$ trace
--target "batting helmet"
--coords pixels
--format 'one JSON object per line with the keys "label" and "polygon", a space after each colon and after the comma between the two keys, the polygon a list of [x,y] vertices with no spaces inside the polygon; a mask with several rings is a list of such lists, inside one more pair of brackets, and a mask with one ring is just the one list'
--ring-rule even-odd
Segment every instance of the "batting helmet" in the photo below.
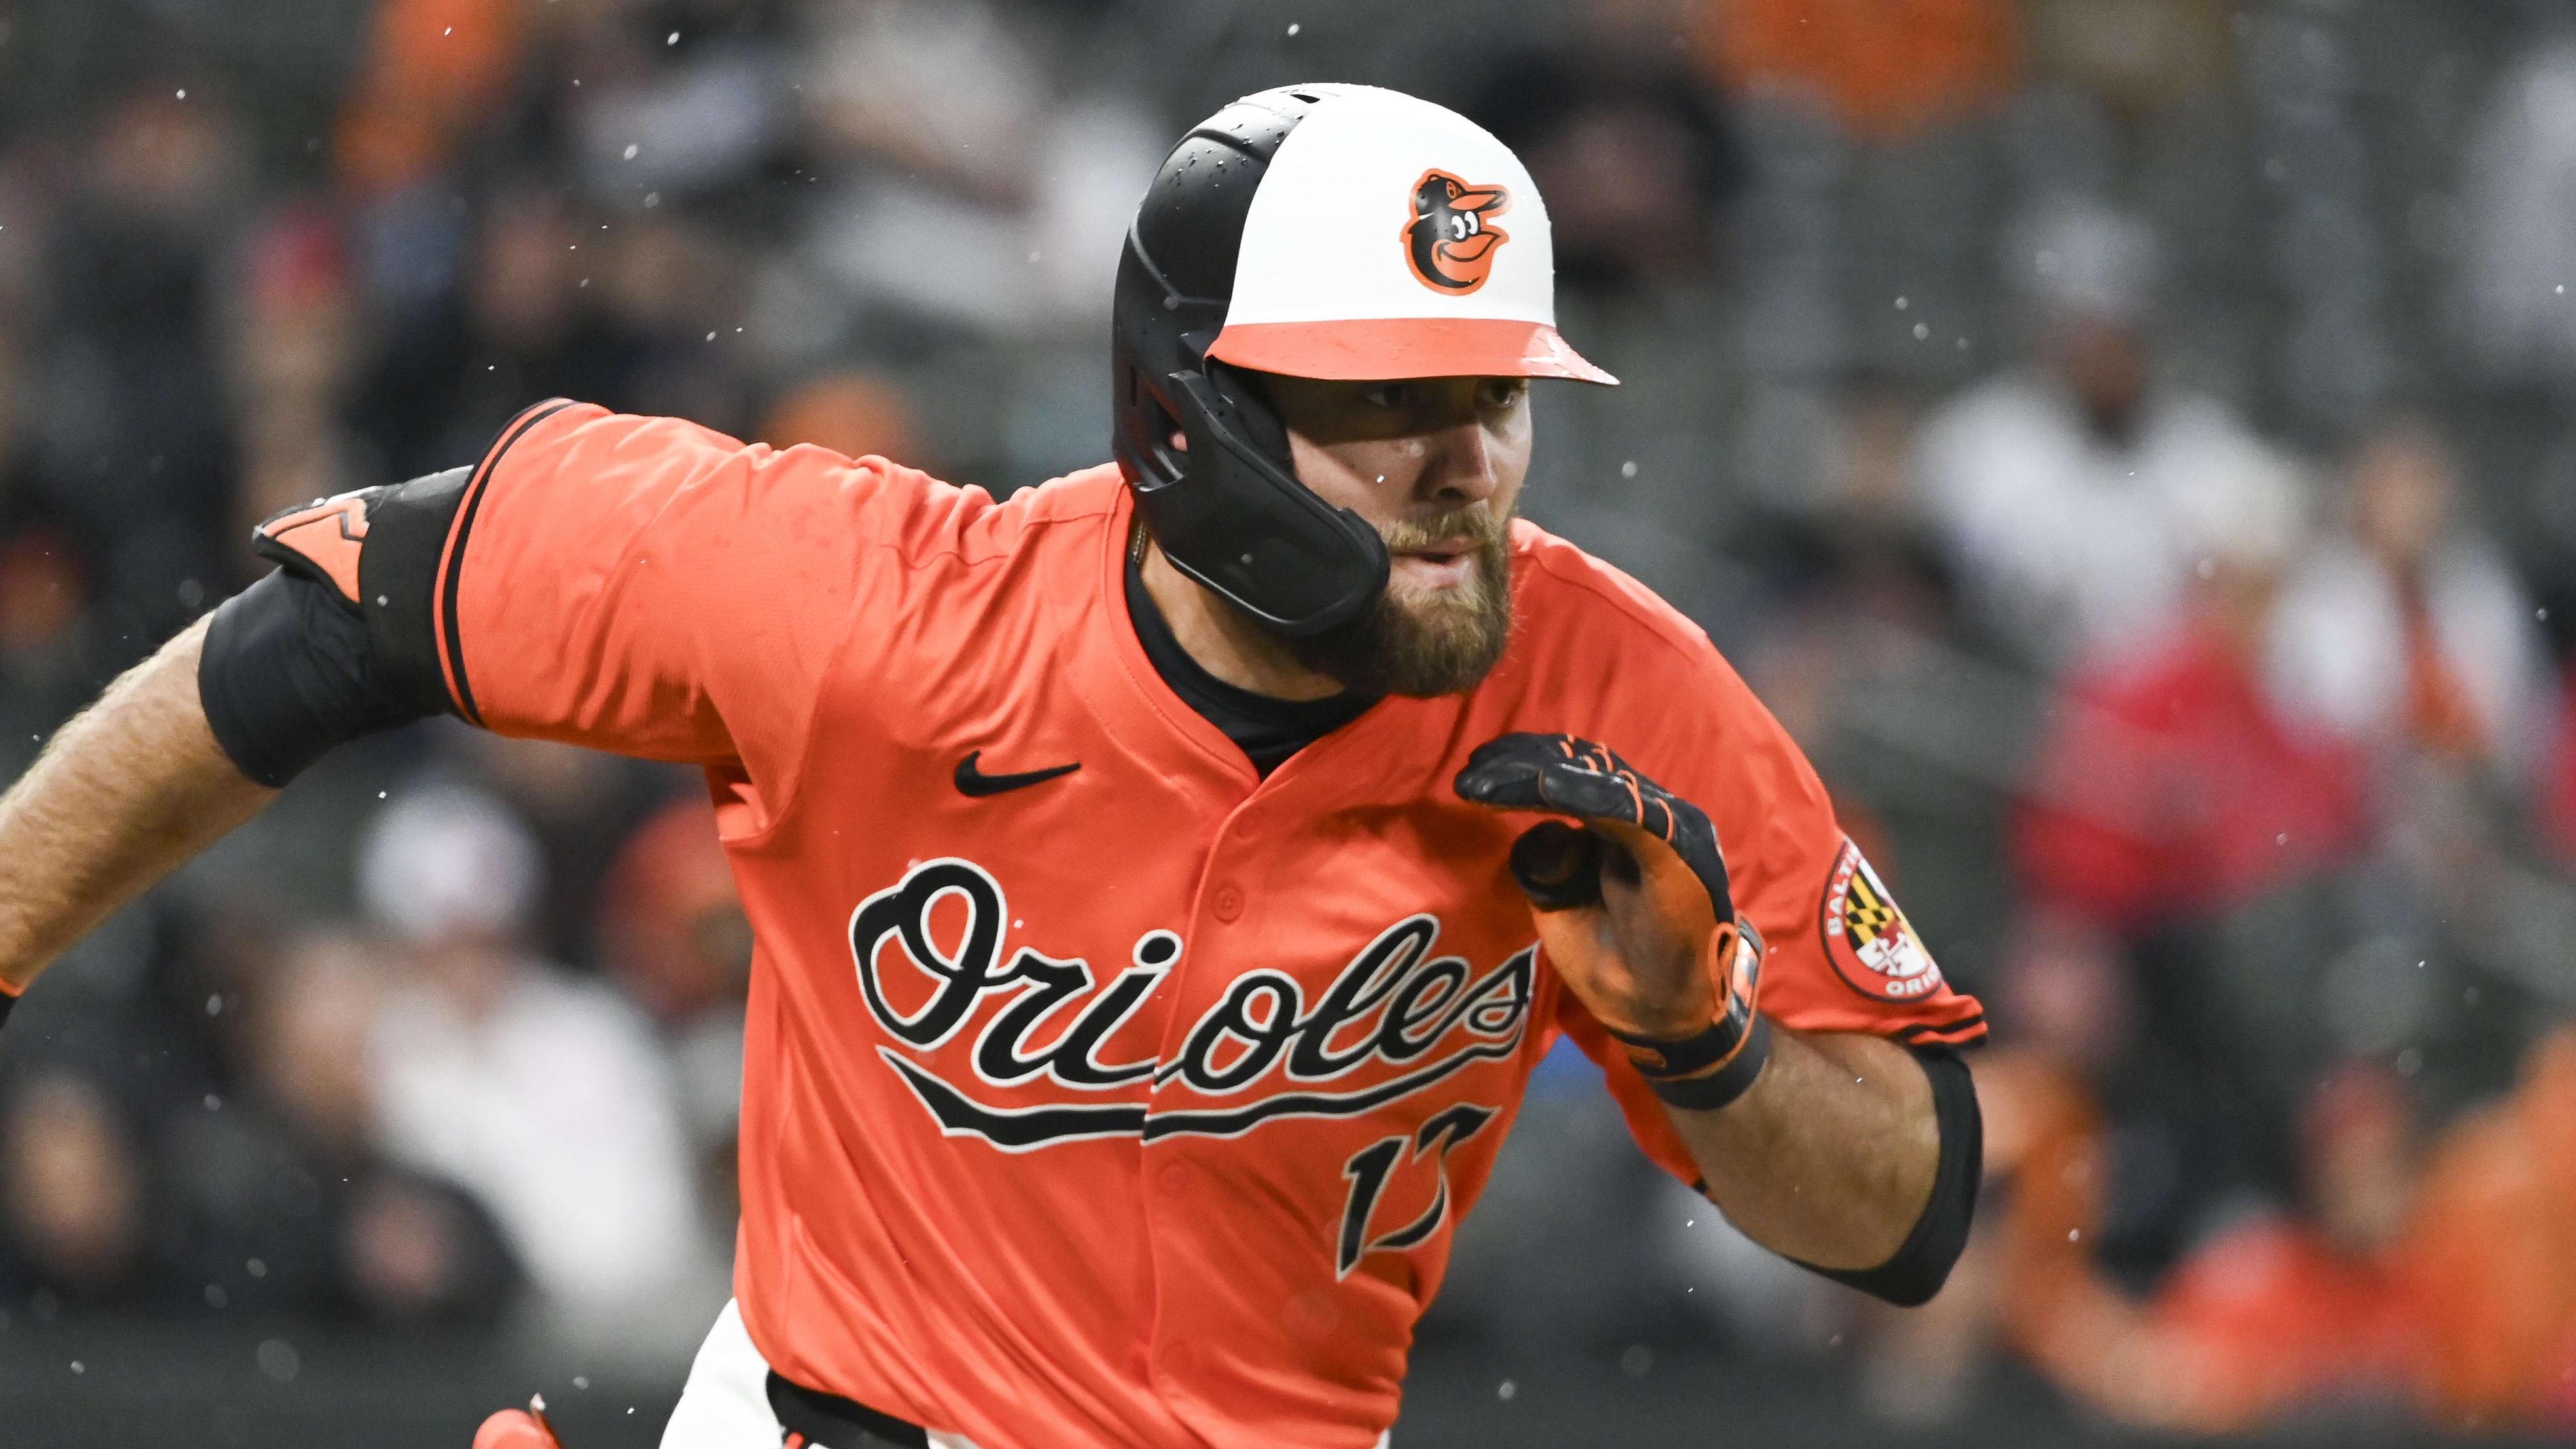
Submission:
{"label": "batting helmet", "polygon": [[1310,636],[1361,614],[1385,588],[1390,560],[1377,530],[1355,513],[1328,504],[1295,479],[1284,423],[1244,370],[1340,380],[1506,375],[1616,382],[1570,349],[1554,328],[1552,257],[1547,213],[1526,171],[1506,146],[1456,112],[1393,91],[1353,85],[1295,85],[1238,99],[1191,130],[1165,160],[1137,214],[1119,267],[1113,312],[1114,454],[1160,546],[1176,567],[1276,632]]}

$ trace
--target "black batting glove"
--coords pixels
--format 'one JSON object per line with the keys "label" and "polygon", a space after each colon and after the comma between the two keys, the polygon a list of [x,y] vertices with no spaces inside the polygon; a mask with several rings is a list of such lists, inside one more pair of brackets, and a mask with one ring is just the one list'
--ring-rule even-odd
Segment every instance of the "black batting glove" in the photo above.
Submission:
{"label": "black batting glove", "polygon": [[1761,949],[1734,912],[1722,850],[1706,812],[1653,782],[1604,746],[1571,736],[1514,732],[1479,746],[1454,782],[1462,799],[1491,807],[1573,817],[1534,825],[1514,842],[1509,864],[1514,878],[1531,903],[1540,938],[1568,987],[1625,1048],[1631,1060],[1668,1101],[1695,1108],[1722,1105],[1749,1087],[1767,1051],[1767,1034],[1755,1009]]}

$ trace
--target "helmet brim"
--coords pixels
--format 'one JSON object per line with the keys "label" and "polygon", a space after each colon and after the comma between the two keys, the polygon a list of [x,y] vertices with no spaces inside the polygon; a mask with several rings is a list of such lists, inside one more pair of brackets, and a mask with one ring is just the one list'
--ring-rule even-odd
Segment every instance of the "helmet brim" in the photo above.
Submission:
{"label": "helmet brim", "polygon": [[1614,386],[1618,379],[1580,356],[1550,324],[1499,318],[1383,318],[1298,322],[1228,323],[1205,352],[1208,357],[1250,370],[1326,380],[1371,380],[1455,376],[1500,376],[1567,379]]}

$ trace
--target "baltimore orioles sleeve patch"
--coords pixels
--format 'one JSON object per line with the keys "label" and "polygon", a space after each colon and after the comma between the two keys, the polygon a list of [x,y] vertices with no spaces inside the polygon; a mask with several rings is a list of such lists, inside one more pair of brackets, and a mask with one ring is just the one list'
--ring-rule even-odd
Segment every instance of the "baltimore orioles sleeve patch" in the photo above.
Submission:
{"label": "baltimore orioles sleeve patch", "polygon": [[1880,878],[1853,842],[1845,838],[1828,877],[1821,908],[1821,927],[1828,959],[1845,985],[1875,1000],[1902,1005],[1923,1001],[1942,991],[1944,982],[1940,969]]}

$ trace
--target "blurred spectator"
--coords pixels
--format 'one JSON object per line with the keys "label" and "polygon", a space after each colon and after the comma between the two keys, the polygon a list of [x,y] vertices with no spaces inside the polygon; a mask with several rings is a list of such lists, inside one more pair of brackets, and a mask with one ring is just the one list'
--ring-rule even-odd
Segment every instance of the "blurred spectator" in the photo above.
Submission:
{"label": "blurred spectator", "polygon": [[12,778],[35,758],[43,735],[82,702],[94,685],[95,641],[86,615],[90,599],[89,572],[77,556],[73,525],[46,489],[25,405],[29,388],[14,336],[0,325],[0,776]]}
{"label": "blurred spectator", "polygon": [[754,943],[710,807],[701,799],[674,802],[637,829],[611,868],[602,893],[601,950],[610,973],[662,1028],[675,1071],[679,1111],[701,1165],[701,1187],[720,1218],[731,1219],[737,1207],[735,1151],[739,1125],[746,1000]]}
{"label": "blurred spectator", "polygon": [[2067,1393],[2116,1422],[2171,1432],[2228,1433],[2260,1428],[2293,1413],[2383,1424],[2415,1399],[2425,1334],[2402,1237],[2419,1172],[2409,1108],[2396,1078],[2380,1067],[2352,1067],[2320,1083],[2301,1122],[2304,1171],[2300,1211],[2253,1214],[2199,1243],[2145,1304],[2133,1302],[2094,1271],[2087,1239],[2099,1221],[2105,1182],[2100,1141],[2077,1087],[2027,1083],[2052,1104],[2036,1110],[2052,1124],[2021,1166],[2004,1225],[2004,1319],[2012,1341]]}
{"label": "blurred spectator", "polygon": [[438,750],[445,763],[495,795],[533,835],[540,854],[543,889],[535,893],[528,943],[534,951],[580,969],[601,965],[602,890],[624,841],[677,793],[703,799],[703,785],[694,770],[622,758],[554,742],[514,738],[453,726],[437,731]]}
{"label": "blurred spectator", "polygon": [[838,371],[807,381],[776,401],[759,430],[759,439],[781,449],[803,444],[817,445],[853,458],[875,455],[916,467],[930,468],[919,449],[911,407],[898,379],[874,373]]}
{"label": "blurred spectator", "polygon": [[489,1209],[535,1286],[571,1332],[605,1346],[642,1341],[707,1307],[675,1291],[705,1269],[708,1258],[666,1070],[643,1020],[613,994],[528,955],[522,942],[542,883],[540,857],[526,828],[488,797],[456,785],[406,791],[375,821],[361,851],[361,888],[369,913],[399,941],[405,976],[389,993],[372,1030],[371,1067],[382,1145],[395,1160],[461,1184]]}
{"label": "blurred spectator", "polygon": [[464,138],[485,123],[518,69],[524,8],[507,0],[385,0],[376,9],[369,49],[342,113],[334,152],[343,178],[360,193],[386,193],[419,181],[441,168]]}
{"label": "blurred spectator", "polygon": [[804,246],[814,268],[859,307],[877,306],[955,327],[1009,335],[1102,314],[1131,212],[1171,139],[1126,96],[1063,96],[1045,61],[1032,7],[1014,0],[841,0],[808,8],[801,80],[811,145],[832,180],[810,215]]}
{"label": "blurred spectator", "polygon": [[596,7],[582,19],[568,63],[584,83],[565,117],[577,159],[577,174],[594,200],[617,211],[638,211],[649,196],[666,205],[743,185],[770,156],[794,117],[783,38],[774,24],[762,24],[764,6],[729,0],[695,0],[691,3]]}
{"label": "blurred spectator", "polygon": [[2062,697],[2018,830],[2017,851],[2023,874],[2040,901],[2125,930],[2223,909],[2269,885],[2349,853],[2361,844],[2363,783],[2358,760],[2340,738],[2303,721],[2269,692],[2264,660],[2282,574],[2301,550],[2307,509],[2301,481],[2282,458],[2248,450],[2211,490],[2225,510],[2192,530],[2186,541],[2205,563],[2187,585],[2178,631],[2162,646],[2081,666]]}
{"label": "blurred spectator", "polygon": [[2007,270],[2020,292],[2035,348],[2034,363],[1985,383],[1945,407],[1926,430],[1919,465],[1927,503],[1975,601],[2029,659],[2052,671],[2078,659],[2107,660],[2150,643],[2173,627],[2191,566],[2189,520],[2250,440],[2226,409],[2212,399],[2172,388],[2157,379],[2154,347],[2156,240],[2139,222],[2091,204],[2063,203],[2036,215],[2013,233]]}
{"label": "blurred spectator", "polygon": [[51,240],[47,290],[51,324],[37,354],[43,395],[32,416],[43,431],[46,473],[54,501],[74,525],[83,555],[97,561],[101,588],[131,627],[165,630],[201,607],[231,508],[233,450],[219,363],[211,338],[217,251],[246,184],[242,138],[232,115],[209,97],[158,84],[133,89],[107,107],[81,150],[80,188],[69,195]]}
{"label": "blurred spectator", "polygon": [[2270,661],[2277,693],[2312,721],[2380,755],[2400,749],[2515,781],[2529,778],[2544,747],[2554,701],[2533,605],[2497,547],[2463,514],[2457,463],[2440,434],[2423,418],[2398,417],[2370,433],[2350,458],[2343,528],[2319,544],[2295,571],[2281,601]]}
{"label": "blurred spectator", "polygon": [[2576,187],[2576,35],[2557,11],[2547,35],[2523,51],[2500,78],[2466,152],[2456,229],[2455,319],[2472,354],[2493,376],[2516,381],[2563,384],[2576,376],[2576,312],[2563,289],[2576,274],[2576,232],[2565,224],[2569,195]]}
{"label": "blurred spectator", "polygon": [[[358,320],[336,223],[325,211],[310,206],[284,209],[249,234],[231,327],[229,373],[243,451],[231,526],[238,538],[274,512],[380,481],[340,421],[356,356]],[[246,547],[235,546],[231,572],[244,578],[262,570]]]}
{"label": "blurred spectator", "polygon": [[1588,28],[1580,45],[1521,51],[1501,58],[1464,109],[1519,154],[1547,203],[1559,285],[1584,291],[1613,292],[1693,286],[1704,282],[1715,264],[1717,211],[1741,183],[1744,163],[1714,98],[1663,37],[1663,28],[1620,25],[1606,18]]}
{"label": "blurred spectator", "polygon": [[10,1095],[0,1113],[0,1190],[15,1251],[17,1288],[32,1286],[60,1301],[97,1305],[138,1301],[147,1287],[146,1171],[131,1127],[106,1095],[77,1075],[41,1076]]}
{"label": "blurred spectator", "polygon": [[381,340],[374,367],[358,402],[358,422],[383,452],[394,476],[407,477],[472,462],[513,413],[550,395],[567,396],[623,409],[634,404],[632,380],[642,365],[643,341],[607,306],[608,244],[549,188],[524,184],[501,188],[487,200],[459,295],[426,310]]}
{"label": "blurred spectator", "polygon": [[2549,844],[2557,851],[2562,864],[2576,864],[2576,660],[2562,671],[2558,690],[2562,701],[2556,733],[2549,746],[2547,774],[2541,806]]}
{"label": "blurred spectator", "polygon": [[2229,81],[2231,5],[2225,0],[2033,0],[2024,7],[2032,70],[2043,76],[2069,81],[2109,100],[2133,115],[2201,96]]}
{"label": "blurred spectator", "polygon": [[2438,1409],[2456,1428],[2522,1427],[2576,1428],[2576,1214],[2568,1206],[2576,1201],[2576,1031],[2563,1025],[2536,1044],[2523,1061],[2521,1082],[2511,1095],[2460,1121],[2434,1155],[2412,1232],[2416,1286],[2428,1308],[2431,1347],[2430,1384]]}
{"label": "blurred spectator", "polygon": [[2168,1270],[2183,1251],[2235,1208],[2253,1175],[2247,1137],[2259,1135],[2270,1099],[2249,1108],[2240,1066],[2228,1054],[2238,1041],[2216,1022],[2206,965],[2188,935],[2123,939],[2081,915],[2043,909],[2026,912],[2014,922],[1997,975],[1994,1009],[2014,1054],[2040,1063],[2081,1099],[2098,1150],[2086,1170],[2102,1173],[2099,1216],[2084,1227],[2093,1264],[2131,1290],[2144,1290]]}
{"label": "blurred spectator", "polygon": [[1877,138],[1892,137],[1996,104],[2018,76],[2019,25],[2009,0],[1700,0],[1697,33],[1703,60],[1728,84],[1812,89],[1852,129]]}
{"label": "blurred spectator", "polygon": [[234,1010],[244,1081],[238,1099],[175,1112],[161,1147],[176,1176],[172,1203],[207,1307],[399,1321],[490,1321],[512,1301],[521,1279],[490,1215],[453,1183],[388,1164],[373,1145],[377,1103],[369,1067],[369,1042],[387,985],[370,942],[327,931],[296,940],[250,988],[247,1010]]}

